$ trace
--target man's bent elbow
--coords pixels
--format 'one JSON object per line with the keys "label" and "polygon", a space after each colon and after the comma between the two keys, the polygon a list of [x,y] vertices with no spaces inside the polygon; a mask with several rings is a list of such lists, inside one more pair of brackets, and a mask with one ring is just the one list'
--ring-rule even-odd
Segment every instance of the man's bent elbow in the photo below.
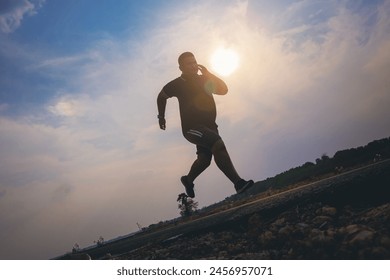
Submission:
{"label": "man's bent elbow", "polygon": [[169,98],[164,91],[161,91],[158,96],[157,99],[157,103],[166,103],[166,100]]}
{"label": "man's bent elbow", "polygon": [[226,95],[228,93],[228,89],[227,86],[225,87],[221,87],[223,88],[219,89],[218,94],[221,95]]}

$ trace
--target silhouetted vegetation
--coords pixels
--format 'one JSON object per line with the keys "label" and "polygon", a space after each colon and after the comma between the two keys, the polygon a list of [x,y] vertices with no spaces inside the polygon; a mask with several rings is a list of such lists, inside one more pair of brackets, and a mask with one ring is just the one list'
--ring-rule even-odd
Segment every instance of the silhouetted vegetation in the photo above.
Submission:
{"label": "silhouetted vegetation", "polygon": [[314,180],[331,173],[339,173],[354,167],[365,165],[378,161],[390,158],[390,137],[371,142],[365,146],[339,151],[331,158],[324,154],[315,160],[315,163],[311,162],[307,162],[304,164],[279,174],[271,178],[261,181],[259,190],[264,191],[272,187],[274,189],[282,188],[288,185],[292,185],[301,182]]}
{"label": "silhouetted vegetation", "polygon": [[196,211],[198,206],[198,202],[193,201],[192,199],[188,197],[185,193],[180,193],[177,199],[177,200],[179,203],[178,207],[180,210],[180,214],[182,217],[186,217],[190,216]]}

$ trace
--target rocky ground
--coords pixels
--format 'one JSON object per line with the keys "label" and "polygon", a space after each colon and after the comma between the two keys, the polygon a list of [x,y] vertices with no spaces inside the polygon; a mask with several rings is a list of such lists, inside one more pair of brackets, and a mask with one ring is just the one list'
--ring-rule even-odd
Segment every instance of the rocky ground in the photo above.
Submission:
{"label": "rocky ground", "polygon": [[390,259],[390,159],[384,162],[364,167],[264,198],[250,197],[242,198],[242,202],[234,205],[223,211],[203,217],[194,217],[176,224],[141,233],[118,241],[79,251],[74,254],[66,254],[56,259],[72,259],[84,256],[94,259],[156,259],[160,260],[173,259],[285,259],[297,260],[302,259]]}
{"label": "rocky ground", "polygon": [[[118,259],[296,259],[390,259],[390,164],[386,163],[379,166],[346,175],[324,183],[322,188],[320,183],[305,191],[307,196],[301,195],[287,203],[288,198],[278,199],[278,205],[239,216],[226,222],[205,228],[199,231],[180,235],[158,243],[149,243],[139,248],[116,257]],[[316,195],[312,195],[316,189],[324,189]],[[293,193],[285,196],[290,198]]]}
{"label": "rocky ground", "polygon": [[390,259],[390,203],[363,208],[358,206],[347,205],[336,207],[318,202],[285,211],[274,217],[268,218],[256,213],[244,220],[215,229],[193,235],[177,237],[176,239],[157,244],[150,244],[118,257],[118,259]]}

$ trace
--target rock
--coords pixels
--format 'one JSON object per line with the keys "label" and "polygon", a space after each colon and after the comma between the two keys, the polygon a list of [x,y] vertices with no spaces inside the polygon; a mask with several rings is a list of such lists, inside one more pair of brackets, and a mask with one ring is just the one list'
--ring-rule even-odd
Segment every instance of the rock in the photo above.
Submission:
{"label": "rock", "polygon": [[319,227],[325,223],[329,223],[333,222],[333,219],[331,217],[327,216],[320,215],[322,216],[316,216],[312,221],[313,225],[317,227]]}
{"label": "rock", "polygon": [[350,236],[358,232],[361,228],[362,227],[356,224],[352,224],[350,225],[349,225],[345,227],[340,228],[340,232],[348,236]]}
{"label": "rock", "polygon": [[294,228],[292,226],[288,225],[286,226],[285,226],[280,229],[279,229],[278,233],[280,236],[281,237],[285,237],[290,236]]}
{"label": "rock", "polygon": [[220,251],[218,255],[218,259],[226,259],[228,256],[228,252],[226,251]]}
{"label": "rock", "polygon": [[325,246],[329,244],[333,241],[333,237],[326,234],[322,231],[319,231],[318,234],[313,236],[312,239],[313,243],[316,244],[320,245]]}
{"label": "rock", "polygon": [[327,216],[329,216],[334,217],[337,213],[337,209],[333,207],[329,207],[325,206],[321,208],[321,211],[322,215]]}
{"label": "rock", "polygon": [[275,240],[275,238],[274,234],[270,231],[267,231],[265,232],[259,236],[259,242],[261,246],[272,246],[272,244]]}
{"label": "rock", "polygon": [[352,245],[357,244],[361,244],[368,243],[372,241],[374,236],[374,232],[369,230],[364,230],[360,231],[354,236],[350,242]]}
{"label": "rock", "polygon": [[297,226],[297,228],[305,229],[309,228],[309,225],[305,223],[299,223],[295,225]]}
{"label": "rock", "polygon": [[279,227],[284,225],[286,221],[285,222],[285,218],[280,218],[276,220],[273,224],[275,226]]}
{"label": "rock", "polygon": [[390,249],[390,237],[386,236],[382,236],[384,237],[380,238],[380,243],[383,247],[388,249],[389,251]]}
{"label": "rock", "polygon": [[233,237],[232,233],[228,232],[222,232],[221,237],[223,239],[227,241],[229,241],[233,239]]}

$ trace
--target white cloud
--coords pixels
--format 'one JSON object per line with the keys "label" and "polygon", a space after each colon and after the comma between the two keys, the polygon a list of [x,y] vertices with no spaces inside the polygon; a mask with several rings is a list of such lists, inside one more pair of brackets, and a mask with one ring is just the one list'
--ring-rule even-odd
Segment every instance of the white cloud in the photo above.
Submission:
{"label": "white cloud", "polygon": [[10,33],[16,30],[22,23],[23,19],[26,15],[31,16],[36,14],[38,9],[44,4],[45,0],[3,0],[0,5],[0,30],[4,33]]}
{"label": "white cloud", "polygon": [[63,97],[53,105],[50,105],[48,108],[49,111],[55,115],[58,116],[70,117],[79,116],[83,114],[83,110],[81,106],[77,100],[72,100],[72,98],[69,98]]}

